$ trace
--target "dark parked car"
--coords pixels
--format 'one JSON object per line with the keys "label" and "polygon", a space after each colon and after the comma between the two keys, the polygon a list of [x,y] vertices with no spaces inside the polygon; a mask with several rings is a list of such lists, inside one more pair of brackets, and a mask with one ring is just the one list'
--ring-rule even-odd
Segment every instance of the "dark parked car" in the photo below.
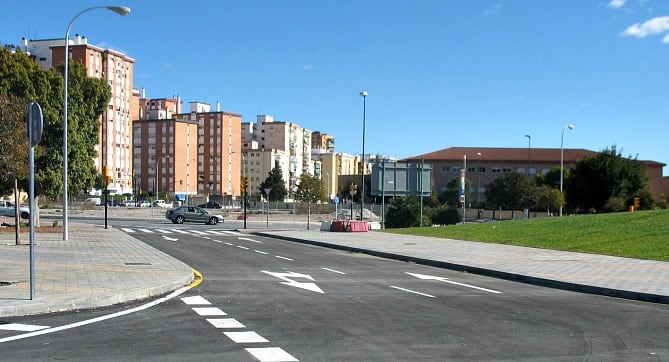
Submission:
{"label": "dark parked car", "polygon": [[197,205],[201,208],[216,209],[221,209],[222,207],[219,203],[211,201],[209,201],[209,202]]}
{"label": "dark parked car", "polygon": [[204,222],[211,225],[215,225],[220,222],[222,223],[224,220],[223,216],[211,213],[208,211],[200,207],[190,206],[182,206],[175,209],[167,210],[166,213],[166,218],[177,224],[181,224],[185,222]]}

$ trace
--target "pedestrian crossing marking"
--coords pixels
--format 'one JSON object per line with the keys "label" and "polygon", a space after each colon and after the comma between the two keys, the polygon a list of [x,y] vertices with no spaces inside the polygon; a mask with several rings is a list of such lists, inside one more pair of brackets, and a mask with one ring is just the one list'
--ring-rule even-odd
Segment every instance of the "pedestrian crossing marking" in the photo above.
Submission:
{"label": "pedestrian crossing marking", "polygon": [[220,309],[215,307],[203,307],[201,308],[193,308],[193,309],[198,315],[203,316],[223,316],[228,315]]}
{"label": "pedestrian crossing marking", "polygon": [[245,325],[233,318],[225,318],[221,319],[205,319],[216,328],[219,329],[245,328]]}
{"label": "pedestrian crossing marking", "polygon": [[172,231],[183,234],[189,234],[189,232],[187,231],[182,230],[178,229],[172,229]]}
{"label": "pedestrian crossing marking", "polygon": [[127,233],[135,233],[136,231],[132,229],[126,228],[121,228],[121,230]]}
{"label": "pedestrian crossing marking", "polygon": [[283,348],[275,347],[269,347],[267,348],[246,348],[245,350],[251,354],[255,358],[262,362],[293,362],[300,361],[282,349]]}
{"label": "pedestrian crossing marking", "polygon": [[0,324],[0,330],[18,331],[27,332],[31,332],[49,328],[48,326],[33,325],[25,324],[13,323],[9,323],[7,324]]}
{"label": "pedestrian crossing marking", "polygon": [[155,232],[149,229],[140,228],[137,230],[139,230],[146,233],[153,233]]}
{"label": "pedestrian crossing marking", "polygon": [[269,341],[257,333],[253,331],[246,331],[242,332],[222,332],[235,343],[268,343]]}
{"label": "pedestrian crossing marking", "polygon": [[181,298],[184,303],[188,305],[210,305],[211,303],[204,298],[200,296],[193,296],[191,297],[187,297]]}
{"label": "pedestrian crossing marking", "polygon": [[172,234],[172,232],[168,230],[159,229],[155,229],[157,232],[165,234]]}

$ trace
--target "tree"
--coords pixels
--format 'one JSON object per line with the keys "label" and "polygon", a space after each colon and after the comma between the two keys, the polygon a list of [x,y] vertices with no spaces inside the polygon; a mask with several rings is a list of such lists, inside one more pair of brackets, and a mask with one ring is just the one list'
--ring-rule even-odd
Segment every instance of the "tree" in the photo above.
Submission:
{"label": "tree", "polygon": [[27,190],[28,172],[28,152],[29,146],[26,131],[26,126],[27,106],[29,102],[26,99],[0,93],[0,169],[3,170],[0,174],[0,194],[8,194],[13,188],[15,178],[20,186],[24,186]]}
{"label": "tree", "polygon": [[537,199],[537,203],[536,205],[538,208],[546,210],[549,215],[551,210],[555,210],[564,204],[564,199],[563,195],[559,190],[549,186],[544,185],[536,188]]}
{"label": "tree", "polygon": [[[460,202],[461,182],[459,178],[455,178],[448,182],[445,190],[439,196],[440,201],[447,204],[452,207],[457,207]],[[471,183],[469,179],[465,179],[465,192],[466,202],[468,202],[472,200],[471,195]]]}
{"label": "tree", "polygon": [[[44,69],[31,60],[29,56],[19,51],[13,52],[7,49],[0,49],[0,93],[27,101],[36,101],[41,105],[44,119],[44,128],[42,138],[35,150],[35,168],[36,192],[54,196],[62,194],[62,171],[63,121],[62,117],[63,103],[63,67]],[[77,194],[93,185],[96,175],[93,159],[96,155],[95,148],[98,142],[99,117],[106,108],[112,93],[104,80],[86,77],[85,68],[81,62],[73,61],[69,67],[68,112],[68,187],[71,194]],[[28,103],[24,103],[23,107],[27,107]],[[25,127],[21,134],[25,134]]]}
{"label": "tree", "polygon": [[283,201],[287,195],[287,191],[285,186],[285,182],[283,179],[282,171],[278,161],[275,161],[275,167],[268,172],[268,177],[260,184],[259,189],[262,195],[266,195],[264,190],[270,187],[270,200],[273,199],[276,201]]}
{"label": "tree", "polygon": [[314,176],[304,173],[300,176],[300,180],[295,193],[295,199],[302,202],[306,202],[308,211],[307,214],[307,229],[309,229],[310,221],[310,208],[311,204],[326,199],[325,192],[322,181]]}
{"label": "tree", "polygon": [[647,176],[643,171],[641,163],[631,157],[625,158],[617,150],[615,144],[609,149],[605,149],[596,155],[585,157],[576,163],[565,183],[566,199],[568,207],[584,211],[602,211],[607,202],[612,198],[621,198],[629,203],[634,198],[647,194],[646,187]]}
{"label": "tree", "polygon": [[536,187],[532,178],[528,175],[524,173],[510,172],[498,177],[491,182],[485,192],[486,201],[494,207],[500,207],[512,210],[512,219],[516,210],[531,206],[535,204],[536,194]]}

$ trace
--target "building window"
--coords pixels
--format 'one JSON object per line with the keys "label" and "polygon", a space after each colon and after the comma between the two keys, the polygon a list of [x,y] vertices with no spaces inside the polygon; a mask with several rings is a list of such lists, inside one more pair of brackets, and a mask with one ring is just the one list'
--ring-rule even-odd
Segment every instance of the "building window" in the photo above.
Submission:
{"label": "building window", "polygon": [[486,172],[486,168],[484,167],[479,167],[478,170],[479,173],[484,173]]}
{"label": "building window", "polygon": [[476,172],[476,168],[474,167],[468,167],[467,172],[474,173]]}
{"label": "building window", "polygon": [[493,167],[492,169],[492,173],[499,173],[501,172],[501,168],[497,167]]}
{"label": "building window", "polygon": [[443,166],[441,170],[444,173],[446,173],[450,171],[450,167],[448,166]]}
{"label": "building window", "polygon": [[511,168],[503,168],[503,173],[508,173],[512,171]]}

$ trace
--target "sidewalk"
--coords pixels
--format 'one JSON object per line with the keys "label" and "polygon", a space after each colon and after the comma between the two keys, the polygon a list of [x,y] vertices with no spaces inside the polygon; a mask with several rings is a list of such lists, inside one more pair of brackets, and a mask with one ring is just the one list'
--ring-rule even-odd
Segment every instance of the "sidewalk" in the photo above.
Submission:
{"label": "sidewalk", "polygon": [[21,228],[21,245],[16,245],[14,231],[0,233],[0,317],[40,314],[61,311],[95,308],[161,295],[193,282],[193,270],[187,265],[147,245],[119,230],[99,226],[70,224],[68,241],[62,241],[63,233],[36,233],[34,252],[35,289],[34,298],[30,301],[30,253],[28,228]]}
{"label": "sidewalk", "polygon": [[255,230],[254,234],[355,252],[473,273],[549,287],[594,294],[637,300],[669,304],[669,263],[665,262],[608,256],[595,254],[551,250],[507,245],[395,234],[377,231],[363,232],[340,232],[272,230]]}

